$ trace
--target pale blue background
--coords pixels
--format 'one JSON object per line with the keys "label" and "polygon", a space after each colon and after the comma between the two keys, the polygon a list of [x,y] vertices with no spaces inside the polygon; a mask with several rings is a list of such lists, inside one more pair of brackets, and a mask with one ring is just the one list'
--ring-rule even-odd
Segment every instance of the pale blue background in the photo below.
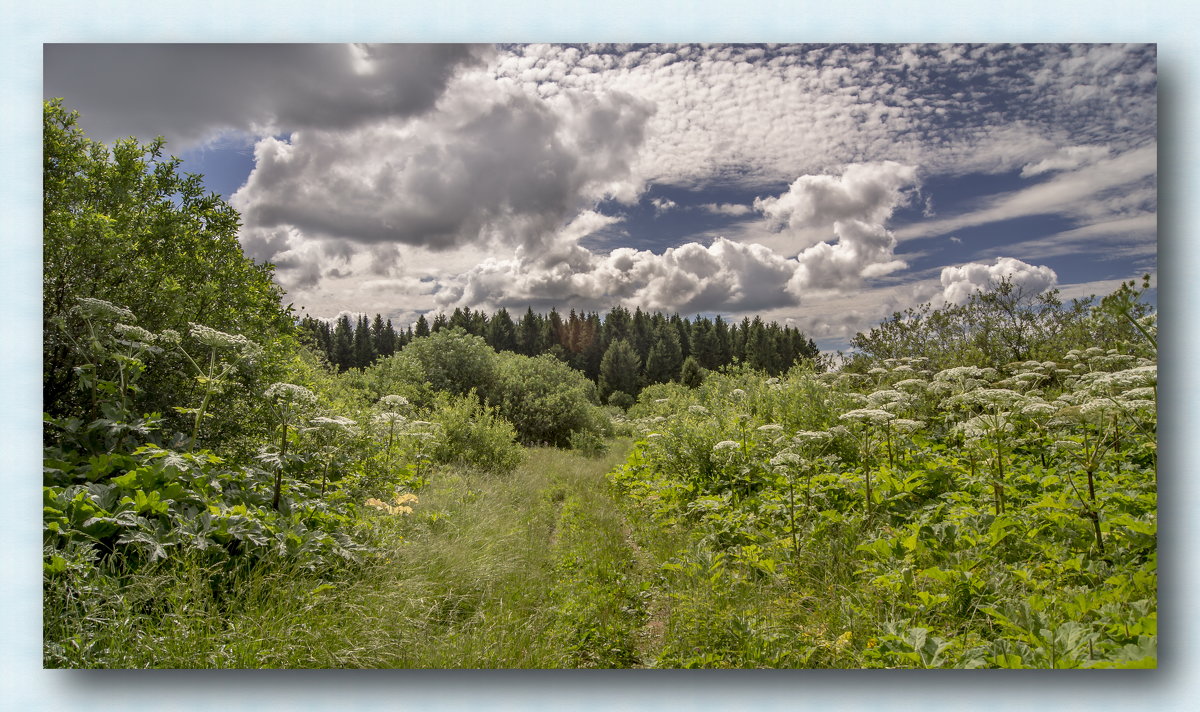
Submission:
{"label": "pale blue background", "polygon": [[[651,0],[645,9],[636,0],[544,3],[513,1],[502,3],[362,0],[334,3],[297,0],[246,3],[221,0],[201,4],[170,1],[18,3],[6,0],[0,10],[0,119],[0,271],[4,319],[0,341],[4,407],[0,407],[4,497],[0,506],[0,709],[203,709],[626,710],[929,709],[1184,710],[1200,707],[1200,686],[1194,682],[1197,623],[1191,605],[1197,598],[1194,452],[1196,380],[1189,355],[1196,352],[1196,248],[1187,227],[1200,221],[1197,185],[1199,62],[1195,51],[1200,11],[1182,2],[999,0],[978,3],[862,0],[772,2]],[[645,671],[495,672],[450,671],[292,672],[98,672],[41,670],[39,481],[40,477],[40,118],[42,42],[167,42],[442,41],[597,41],[1016,42],[1117,41],[1158,43],[1160,102],[1159,303],[1162,329],[1161,450],[1161,603],[1160,667],[1158,671],[1067,673],[804,671],[659,672]]]}

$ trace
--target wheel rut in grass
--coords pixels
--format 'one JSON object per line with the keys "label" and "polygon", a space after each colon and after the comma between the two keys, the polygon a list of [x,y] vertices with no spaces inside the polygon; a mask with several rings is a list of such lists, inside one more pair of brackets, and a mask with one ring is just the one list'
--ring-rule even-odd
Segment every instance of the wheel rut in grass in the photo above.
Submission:
{"label": "wheel rut in grass", "polygon": [[508,475],[451,471],[425,489],[397,557],[379,615],[389,619],[390,643],[380,643],[398,652],[395,667],[486,668],[613,668],[654,667],[665,627],[668,598],[652,585],[657,579],[653,555],[641,547],[607,475],[623,461],[628,444],[619,441],[601,458],[553,449],[530,449],[524,464]]}

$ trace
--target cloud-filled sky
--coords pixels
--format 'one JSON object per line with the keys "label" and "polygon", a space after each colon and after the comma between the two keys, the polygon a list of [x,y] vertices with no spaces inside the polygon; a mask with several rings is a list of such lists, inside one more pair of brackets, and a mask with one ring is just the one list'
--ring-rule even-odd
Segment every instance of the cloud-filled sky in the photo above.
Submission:
{"label": "cloud-filled sky", "polygon": [[1004,274],[1033,290],[1056,286],[1068,297],[1107,292],[1119,280],[1157,271],[1157,65],[1154,45],[513,45],[46,45],[44,50],[44,97],[63,97],[93,139],[165,136],[169,149],[242,212],[242,247],[256,260],[273,262],[289,300],[314,316],[379,312],[404,326],[421,313],[460,307],[606,310],[616,304],[693,314],[758,315],[801,327],[825,349],[845,348],[849,338],[894,312],[925,301],[957,301]]}

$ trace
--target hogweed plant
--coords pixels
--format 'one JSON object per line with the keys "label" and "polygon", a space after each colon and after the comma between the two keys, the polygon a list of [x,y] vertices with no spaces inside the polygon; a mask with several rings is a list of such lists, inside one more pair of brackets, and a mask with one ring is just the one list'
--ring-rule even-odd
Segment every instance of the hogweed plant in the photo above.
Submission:
{"label": "hogweed plant", "polygon": [[885,433],[884,437],[890,442],[890,423],[898,417],[889,411],[877,408],[859,408],[843,414],[838,418],[852,425],[848,430],[859,447],[865,483],[865,493],[866,511],[869,517],[872,512],[872,482],[871,475],[873,464],[873,451],[877,443],[876,439],[880,433]]}
{"label": "hogweed plant", "polygon": [[812,478],[815,473],[816,463],[823,461],[822,456],[834,441],[836,435],[847,430],[842,426],[836,426],[830,431],[797,431],[792,438],[793,447],[801,453],[806,478],[805,491],[806,507],[811,509]]}
{"label": "hogweed plant", "polygon": [[401,412],[410,408],[409,400],[402,395],[384,395],[377,404],[386,410],[375,415],[372,421],[377,425],[387,427],[387,442],[385,467],[390,471],[393,459],[396,427],[406,422],[408,418]]}
{"label": "hogweed plant", "polygon": [[264,393],[280,425],[280,443],[277,455],[266,453],[265,460],[276,460],[276,469],[272,497],[272,508],[278,511],[282,485],[282,480],[287,461],[288,431],[290,426],[298,421],[305,411],[316,404],[316,396],[304,386],[281,382],[272,384]]}
{"label": "hogweed plant", "polygon": [[[130,310],[100,299],[80,297],[73,313],[83,321],[87,333],[77,339],[60,320],[58,326],[78,354],[83,357],[85,364],[76,368],[82,386],[89,391],[93,410],[97,407],[102,396],[116,396],[119,400],[122,411],[128,410],[128,395],[136,390],[135,380],[146,369],[141,357],[148,353],[158,353],[162,351],[154,344],[160,339],[143,328],[133,325],[137,318]],[[103,379],[101,371],[107,361],[115,365],[114,381]]]}
{"label": "hogweed plant", "polygon": [[423,477],[423,469],[433,461],[432,451],[436,446],[436,439],[440,431],[441,423],[419,420],[409,421],[409,429],[395,434],[405,438],[410,438],[414,447],[413,456],[414,467],[413,474],[413,481],[415,486],[422,486],[426,483]]}
{"label": "hogweed plant", "polygon": [[132,411],[132,397],[140,391],[136,382],[145,371],[147,355],[161,354],[164,346],[170,347],[173,332],[168,331],[157,335],[132,324],[135,318],[130,310],[100,299],[81,298],[72,313],[84,323],[84,334],[74,334],[63,319],[57,320],[56,325],[84,363],[74,368],[80,389],[88,393],[88,415],[100,415],[85,425],[76,418],[47,419],[68,433],[84,436],[76,443],[94,454],[118,451],[129,435],[147,436],[159,427],[159,417],[157,413],[137,417]]}
{"label": "hogweed plant", "polygon": [[[1153,409],[1154,400],[1142,397],[1148,395],[1143,385],[1125,391],[1136,395],[1132,398],[1112,393],[1102,396],[1090,395],[1082,391],[1073,399],[1079,402],[1063,407],[1061,414],[1068,425],[1066,437],[1054,442],[1054,450],[1067,456],[1086,475],[1087,497],[1080,493],[1068,469],[1068,479],[1084,510],[1084,516],[1091,521],[1098,551],[1103,555],[1105,550],[1101,527],[1101,505],[1096,496],[1096,477],[1107,453],[1118,448],[1120,441],[1120,425],[1123,418],[1135,413]],[[1139,384],[1138,380],[1131,378],[1123,381],[1127,384]],[[1149,378],[1149,371],[1143,371],[1142,376]]]}
{"label": "hogweed plant", "polygon": [[207,352],[207,359],[203,356],[195,357],[185,349],[176,338],[176,345],[195,371],[195,379],[204,388],[199,407],[193,408],[175,407],[176,412],[193,416],[193,425],[187,446],[189,451],[193,449],[211,399],[226,383],[226,377],[241,364],[250,362],[262,352],[258,345],[243,336],[226,333],[204,325],[189,323],[189,337]]}
{"label": "hogweed plant", "polygon": [[769,463],[774,470],[781,475],[787,487],[788,495],[789,530],[792,544],[793,559],[798,577],[800,573],[801,550],[796,523],[795,511],[794,480],[795,471],[804,465],[803,458],[795,452],[785,449],[774,456]]}
{"label": "hogweed plant", "polygon": [[[866,396],[869,409],[879,409],[893,414],[894,418],[898,419],[901,414],[911,410],[913,399],[903,392],[895,389],[884,389],[871,393]],[[893,425],[890,419],[883,422],[884,428],[885,442],[890,468],[895,468],[893,433]]]}
{"label": "hogweed plant", "polygon": [[376,425],[386,429],[387,437],[385,450],[386,454],[385,467],[390,471],[394,454],[394,448],[396,431],[396,427],[403,424],[408,420],[405,416],[399,413],[386,411],[375,415],[372,422]]}
{"label": "hogweed plant", "polygon": [[997,388],[978,388],[947,399],[943,402],[946,407],[962,409],[975,415],[955,426],[969,444],[977,444],[992,451],[992,484],[995,514],[999,515],[1006,510],[1005,472],[1005,458],[1010,441],[1015,431],[1013,411],[1018,411],[1029,399],[1025,396],[1009,389]]}
{"label": "hogweed plant", "polygon": [[347,437],[354,435],[357,422],[344,416],[335,416],[329,417],[321,416],[310,419],[309,426],[305,430],[314,434],[318,442],[318,449],[324,456],[320,494],[324,498],[329,473],[333,463],[347,441]]}

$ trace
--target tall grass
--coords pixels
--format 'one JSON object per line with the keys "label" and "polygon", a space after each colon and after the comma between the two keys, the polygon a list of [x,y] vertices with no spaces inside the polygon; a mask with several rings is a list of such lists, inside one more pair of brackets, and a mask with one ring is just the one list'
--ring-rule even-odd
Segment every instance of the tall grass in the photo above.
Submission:
{"label": "tall grass", "polygon": [[[607,627],[624,635],[637,626],[636,609],[614,598],[609,582],[629,568],[619,513],[604,476],[625,454],[621,446],[595,460],[559,450],[534,449],[515,471],[504,476],[462,469],[444,470],[432,477],[411,514],[376,517],[379,554],[368,562],[319,575],[279,563],[261,564],[250,570],[230,571],[197,558],[171,560],[129,574],[117,561],[72,569],[71,587],[85,595],[67,598],[67,577],[49,581],[44,612],[47,667],[158,668],[531,668],[629,664],[631,656],[591,658],[583,625],[604,628],[604,616],[630,619]],[[606,554],[593,559],[585,554],[594,543]]]}

